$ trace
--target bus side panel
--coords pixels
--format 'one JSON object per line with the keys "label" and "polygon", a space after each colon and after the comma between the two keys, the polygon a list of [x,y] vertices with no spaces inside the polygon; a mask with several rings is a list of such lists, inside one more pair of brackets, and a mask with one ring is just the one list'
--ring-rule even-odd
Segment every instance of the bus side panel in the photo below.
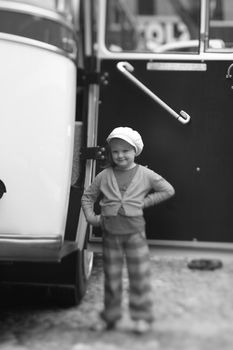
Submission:
{"label": "bus side panel", "polygon": [[0,115],[0,178],[5,184],[7,191],[0,201],[0,234],[64,235],[70,187],[72,164],[75,112],[75,104],[76,68],[72,61],[58,54],[42,49],[12,42],[0,41],[1,56],[0,61],[0,94],[1,98]]}

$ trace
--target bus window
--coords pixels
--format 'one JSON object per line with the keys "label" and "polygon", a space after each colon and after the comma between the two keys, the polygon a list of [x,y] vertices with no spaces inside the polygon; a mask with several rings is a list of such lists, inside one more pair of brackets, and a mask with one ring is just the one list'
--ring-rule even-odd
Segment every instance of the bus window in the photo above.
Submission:
{"label": "bus window", "polygon": [[75,14],[75,8],[77,8],[78,4],[76,3],[80,0],[14,0],[14,2],[27,5],[39,6],[37,7],[57,12],[58,12],[69,19],[69,18],[74,16]]}
{"label": "bus window", "polygon": [[61,14],[47,9],[38,11],[35,6],[28,6],[26,3],[13,6],[12,7],[10,2],[5,5],[0,7],[0,34],[2,33],[31,39],[54,46],[62,50],[68,54],[75,55],[76,51],[76,37],[72,24],[65,20],[67,14],[65,13]]}
{"label": "bus window", "polygon": [[[228,0],[211,0],[209,4],[210,8],[209,32],[208,50],[211,51],[224,52],[228,51],[233,52],[233,11],[232,2]],[[215,42],[215,45],[212,45],[211,42]]]}
{"label": "bus window", "polygon": [[168,52],[175,53],[173,52],[199,53],[199,36],[200,14],[200,0],[114,0],[109,0],[108,3],[106,21],[106,47],[111,51],[152,52],[161,53]]}

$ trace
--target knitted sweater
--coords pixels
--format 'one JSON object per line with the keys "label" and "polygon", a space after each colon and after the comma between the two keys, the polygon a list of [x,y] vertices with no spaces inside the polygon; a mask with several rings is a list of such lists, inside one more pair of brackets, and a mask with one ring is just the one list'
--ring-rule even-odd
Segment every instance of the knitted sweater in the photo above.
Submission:
{"label": "knitted sweater", "polygon": [[143,215],[143,209],[153,205],[155,205],[173,196],[175,192],[173,187],[163,178],[153,171],[141,165],[139,165],[137,170],[123,197],[120,191],[112,168],[110,167],[105,169],[97,175],[92,184],[85,190],[81,200],[83,210],[86,218],[89,223],[95,226],[100,226],[100,216],[98,216],[94,213],[93,206],[101,193],[103,198],[100,200],[101,214],[103,216],[116,216],[121,206],[123,207],[126,216],[138,216]]}

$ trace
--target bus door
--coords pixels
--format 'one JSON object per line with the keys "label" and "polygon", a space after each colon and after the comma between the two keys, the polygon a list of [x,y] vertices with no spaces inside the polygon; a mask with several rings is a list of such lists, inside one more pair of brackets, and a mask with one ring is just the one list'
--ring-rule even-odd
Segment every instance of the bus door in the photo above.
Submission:
{"label": "bus door", "polygon": [[174,187],[176,191],[175,197],[157,206],[145,210],[148,239],[169,244],[175,241],[199,244],[221,244],[232,242],[233,216],[233,166],[232,162],[233,144],[233,120],[232,116],[233,102],[233,79],[233,11],[229,0],[210,1],[128,0],[100,0],[98,16],[98,37],[96,46],[100,65],[100,73],[103,78],[100,91],[98,122],[98,145],[104,145],[106,137],[114,127],[129,126],[139,131],[143,138],[145,147],[137,162],[152,169],[166,178]]}

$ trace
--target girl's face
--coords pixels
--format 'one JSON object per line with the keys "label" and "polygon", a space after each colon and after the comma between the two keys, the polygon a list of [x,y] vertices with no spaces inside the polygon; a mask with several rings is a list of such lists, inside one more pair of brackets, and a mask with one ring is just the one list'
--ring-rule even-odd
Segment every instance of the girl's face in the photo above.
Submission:
{"label": "girl's face", "polygon": [[135,151],[134,147],[127,142],[121,139],[115,138],[110,141],[110,149],[113,161],[119,169],[127,169],[131,168],[135,164],[134,161],[136,152]]}

